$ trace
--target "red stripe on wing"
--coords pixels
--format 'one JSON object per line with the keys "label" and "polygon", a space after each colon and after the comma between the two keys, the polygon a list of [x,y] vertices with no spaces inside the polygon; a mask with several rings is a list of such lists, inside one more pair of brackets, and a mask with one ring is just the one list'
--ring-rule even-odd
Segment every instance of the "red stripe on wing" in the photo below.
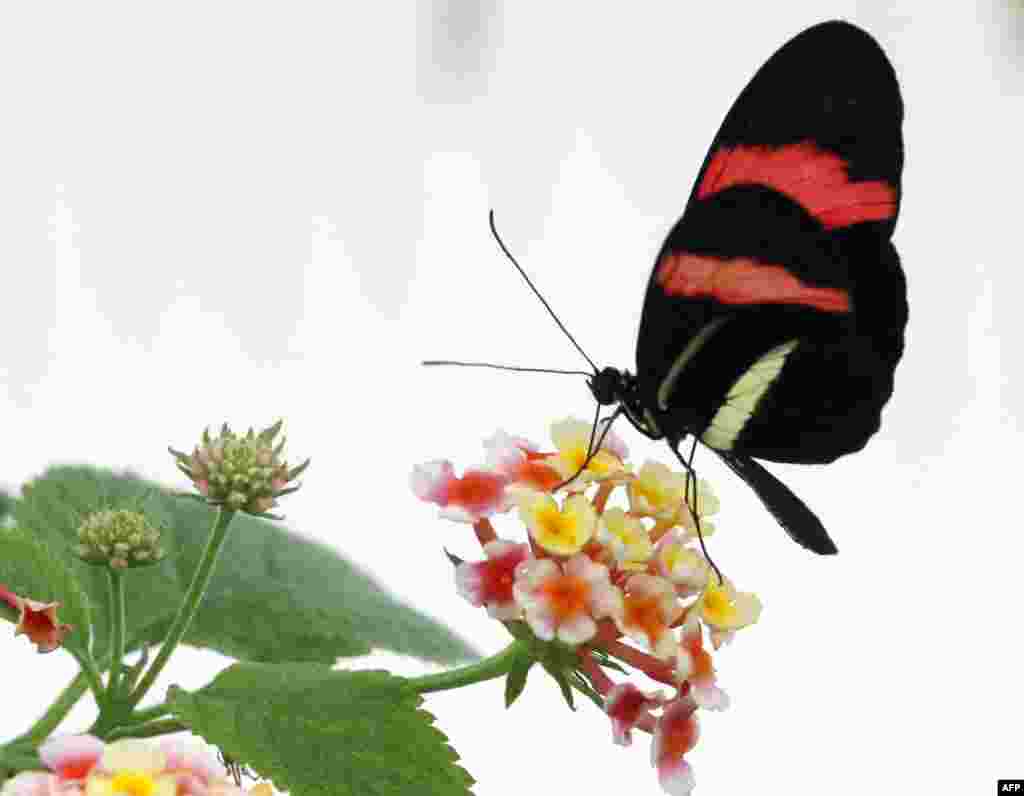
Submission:
{"label": "red stripe on wing", "polygon": [[893,217],[896,211],[896,193],[893,186],[883,181],[852,182],[848,179],[846,162],[836,154],[819,148],[813,142],[808,141],[779,147],[755,146],[724,147],[716,151],[708,165],[696,195],[701,200],[735,185],[752,184],[764,185],[792,198],[829,229],[849,226],[860,222],[882,220]]}
{"label": "red stripe on wing", "polygon": [[692,298],[712,298],[724,304],[794,304],[807,306],[827,312],[850,312],[850,295],[843,289],[808,286],[781,266],[766,264],[752,258],[742,257],[723,259],[684,252],[665,254],[657,265],[656,280],[668,295]]}

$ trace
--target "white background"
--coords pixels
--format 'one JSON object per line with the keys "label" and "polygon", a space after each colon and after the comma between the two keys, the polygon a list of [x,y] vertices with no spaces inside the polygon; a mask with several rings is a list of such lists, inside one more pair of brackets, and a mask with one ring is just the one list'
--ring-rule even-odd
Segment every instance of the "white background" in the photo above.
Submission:
{"label": "white background", "polygon": [[[1024,391],[1019,350],[1022,86],[1018,11],[990,2],[555,3],[437,0],[419,3],[4,4],[0,13],[0,430],[0,481],[12,489],[56,461],[125,467],[182,486],[165,446],[188,448],[206,423],[262,424],[286,416],[292,456],[314,458],[303,489],[283,506],[290,524],[343,550],[411,603],[451,624],[489,654],[506,643],[505,631],[456,597],[441,547],[473,557],[471,529],[441,521],[408,493],[411,465],[442,456],[466,467],[482,460],[481,440],[499,426],[547,443],[547,424],[568,414],[589,419],[593,406],[581,378],[418,368],[421,358],[445,357],[576,368],[582,363],[489,239],[485,212],[493,206],[505,238],[582,344],[598,362],[629,369],[647,271],[727,108],[761,62],[797,31],[829,17],[848,18],[875,34],[896,66],[907,107],[905,193],[896,239],[908,277],[911,314],[906,353],[882,430],[863,453],[825,468],[773,467],[824,519],[842,554],[818,560],[790,543],[745,487],[705,454],[697,462],[724,502],[713,554],[743,590],[755,590],[766,604],[762,620],[715,659],[734,708],[704,718],[702,741],[690,756],[702,794],[990,793],[998,777],[1022,777],[1020,426]],[[657,794],[645,735],[626,751],[612,745],[608,721],[587,703],[571,715],[553,684],[535,673],[522,700],[505,713],[498,682],[428,698],[483,795],[568,792]],[[23,640],[6,639],[0,695],[0,738],[19,733],[74,672],[68,656],[37,657]],[[200,686],[227,662],[214,654],[183,650],[159,685]],[[622,425],[636,462],[670,454]],[[406,674],[426,670],[417,662],[386,657],[374,661]],[[85,727],[93,715],[84,701],[66,726]],[[510,517],[498,529],[507,536],[522,532]]]}

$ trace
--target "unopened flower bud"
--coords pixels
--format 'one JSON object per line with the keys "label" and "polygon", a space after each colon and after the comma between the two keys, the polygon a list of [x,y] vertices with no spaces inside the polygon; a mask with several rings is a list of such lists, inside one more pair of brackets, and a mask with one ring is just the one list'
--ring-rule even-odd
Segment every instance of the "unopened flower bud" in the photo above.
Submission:
{"label": "unopened flower bud", "polygon": [[79,527],[78,534],[79,544],[77,550],[79,557],[88,562],[120,569],[149,565],[157,562],[163,558],[164,552],[160,545],[160,531],[154,527],[142,512],[123,509],[105,509],[87,515]]}
{"label": "unopened flower bud", "polygon": [[233,433],[225,422],[218,437],[211,438],[208,430],[204,431],[200,445],[196,446],[190,455],[169,448],[176,459],[178,468],[192,481],[198,491],[212,505],[223,506],[233,511],[244,511],[251,514],[264,515],[277,504],[277,498],[297,490],[299,485],[289,486],[308,466],[309,459],[294,468],[289,468],[283,456],[284,437],[275,445],[274,441],[284,422],[280,420],[257,435],[251,427],[246,435]]}

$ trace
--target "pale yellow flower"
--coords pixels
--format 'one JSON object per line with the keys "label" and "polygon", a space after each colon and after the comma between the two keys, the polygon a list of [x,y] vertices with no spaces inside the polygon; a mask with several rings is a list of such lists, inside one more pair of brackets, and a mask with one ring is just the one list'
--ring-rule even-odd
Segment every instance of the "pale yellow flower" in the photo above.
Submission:
{"label": "pale yellow flower", "polygon": [[[588,445],[591,439],[592,425],[572,418],[552,423],[551,436],[558,451],[557,455],[548,459],[546,463],[553,467],[565,478],[569,478],[576,474],[587,458]],[[622,459],[614,452],[623,450],[617,439],[609,440],[615,433],[610,431],[601,448],[575,480],[573,485],[579,487],[596,480],[603,480],[623,474],[625,470]]]}
{"label": "pale yellow flower", "polygon": [[593,538],[597,525],[597,515],[591,503],[581,493],[567,497],[561,510],[555,499],[544,493],[532,493],[520,499],[519,510],[521,519],[527,526],[534,541],[547,552],[556,555],[572,555],[578,552]]}
{"label": "pale yellow flower", "polygon": [[721,585],[716,576],[710,576],[704,590],[692,608],[708,626],[718,631],[733,631],[752,624],[758,621],[762,608],[760,600],[755,594],[737,591],[731,581],[725,579]]}
{"label": "pale yellow flower", "polygon": [[654,550],[648,531],[640,519],[629,515],[621,508],[614,507],[606,510],[602,515],[597,538],[613,555],[616,563],[620,569],[639,571],[645,570]]}
{"label": "pale yellow flower", "polygon": [[631,511],[638,515],[667,519],[673,516],[681,504],[685,488],[685,475],[673,471],[663,463],[652,461],[646,461],[635,478],[628,483],[628,491]]}

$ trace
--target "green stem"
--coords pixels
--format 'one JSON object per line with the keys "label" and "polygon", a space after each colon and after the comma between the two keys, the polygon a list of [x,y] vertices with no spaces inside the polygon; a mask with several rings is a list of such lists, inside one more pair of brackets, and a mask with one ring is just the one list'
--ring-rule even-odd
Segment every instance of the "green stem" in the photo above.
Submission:
{"label": "green stem", "polygon": [[75,658],[87,680],[89,688],[92,692],[97,705],[102,707],[105,703],[105,692],[101,674],[96,664],[91,655],[87,652],[80,654],[73,651],[69,650]]}
{"label": "green stem", "polygon": [[110,740],[115,733],[119,737],[130,737],[135,728],[165,716],[170,712],[169,707],[164,703],[144,709],[125,714],[123,703],[114,706],[103,713],[97,718],[87,732],[105,740]]}
{"label": "green stem", "polygon": [[440,673],[416,678],[406,678],[406,682],[413,691],[420,694],[457,688],[497,678],[507,674],[518,659],[527,653],[528,648],[526,643],[517,640],[495,655],[474,664]]}
{"label": "green stem", "polygon": [[113,567],[107,569],[109,580],[109,606],[112,619],[112,663],[108,680],[107,693],[110,698],[116,697],[120,681],[124,654],[126,621],[124,580],[121,571]]}
{"label": "green stem", "polygon": [[188,730],[188,726],[174,719],[167,719],[129,727],[124,727],[114,730],[106,735],[105,740],[109,742],[123,738],[142,738],[153,737]]}
{"label": "green stem", "polygon": [[218,555],[226,537],[226,533],[235,512],[221,507],[218,512],[206,546],[194,576],[177,614],[157,656],[127,700],[126,706],[131,709],[138,703],[153,684],[188,629],[208,586]]}
{"label": "green stem", "polygon": [[7,746],[24,745],[37,746],[50,735],[55,728],[59,725],[89,687],[89,679],[85,671],[81,671],[59,695],[43,716],[37,721],[23,734],[10,742]]}

